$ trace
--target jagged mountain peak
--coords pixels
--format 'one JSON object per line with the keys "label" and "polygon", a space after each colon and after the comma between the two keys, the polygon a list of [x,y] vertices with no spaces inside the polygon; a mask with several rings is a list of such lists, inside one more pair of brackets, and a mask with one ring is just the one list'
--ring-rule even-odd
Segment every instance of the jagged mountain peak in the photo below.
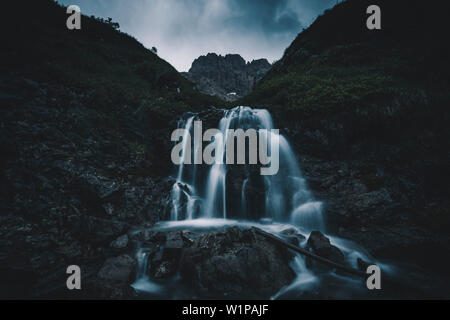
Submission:
{"label": "jagged mountain peak", "polygon": [[228,101],[233,101],[248,94],[253,90],[257,83],[272,66],[266,59],[258,59],[247,62],[238,54],[227,54],[224,56],[213,53],[209,53],[194,60],[189,72],[182,74],[196,84],[198,89],[202,92],[210,95],[214,95]]}

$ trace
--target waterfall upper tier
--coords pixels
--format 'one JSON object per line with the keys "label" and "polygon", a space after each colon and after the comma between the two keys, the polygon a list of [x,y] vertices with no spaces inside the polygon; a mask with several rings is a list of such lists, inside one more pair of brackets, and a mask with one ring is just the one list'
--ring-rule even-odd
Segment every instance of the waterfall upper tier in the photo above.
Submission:
{"label": "waterfall upper tier", "polygon": [[[193,158],[198,152],[199,145],[195,146],[192,153],[185,133],[181,136],[183,140],[179,143],[183,160],[191,158],[192,161],[181,161],[178,168],[176,181],[173,186],[171,197],[171,220],[178,220],[202,218],[226,218],[252,220],[266,218],[282,222],[292,222],[303,228],[320,230],[324,228],[321,203],[315,200],[303,177],[293,150],[285,137],[278,133],[273,133],[274,127],[272,118],[269,112],[263,109],[255,109],[245,106],[239,106],[229,110],[224,110],[223,116],[218,124],[218,134],[213,137],[207,147],[215,143],[215,157],[222,160],[209,165],[204,163],[200,164]],[[227,155],[226,150],[231,141],[225,138],[230,130],[265,130],[266,134],[258,136],[258,152],[262,151],[261,146],[268,146],[267,154],[273,156],[277,150],[279,168],[275,175],[261,175],[261,169],[265,166],[260,163],[229,164],[226,160]],[[196,115],[191,115],[186,119],[180,119],[178,127],[183,128],[186,132],[194,134],[194,123],[202,120]],[[244,147],[246,160],[249,154],[250,137]],[[235,157],[241,156],[238,151]]]}

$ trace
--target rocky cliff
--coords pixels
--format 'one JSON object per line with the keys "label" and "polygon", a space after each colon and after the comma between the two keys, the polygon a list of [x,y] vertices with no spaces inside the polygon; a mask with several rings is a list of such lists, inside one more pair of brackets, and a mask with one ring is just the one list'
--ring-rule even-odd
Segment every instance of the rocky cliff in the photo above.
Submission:
{"label": "rocky cliff", "polygon": [[224,56],[218,55],[214,53],[210,53],[205,56],[201,56],[194,61],[189,72],[182,74],[187,78],[195,83],[198,89],[203,93],[217,96],[227,101],[234,101],[250,93],[254,88],[258,82],[267,72],[271,68],[271,64],[265,59],[260,59],[247,62],[238,54],[228,54]]}

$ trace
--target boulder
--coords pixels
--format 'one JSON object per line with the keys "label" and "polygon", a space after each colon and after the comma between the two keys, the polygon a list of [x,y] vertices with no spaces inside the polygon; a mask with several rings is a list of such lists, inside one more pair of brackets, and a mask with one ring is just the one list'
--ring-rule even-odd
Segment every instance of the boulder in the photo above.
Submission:
{"label": "boulder", "polygon": [[124,254],[117,257],[107,259],[104,263],[97,275],[97,282],[96,284],[98,295],[103,298],[122,299],[131,296],[134,290],[130,286],[135,277],[137,261],[128,255]]}
{"label": "boulder", "polygon": [[133,280],[134,272],[135,272],[136,262],[131,256],[125,254],[114,258],[110,258],[106,260],[99,272],[98,277],[105,280],[114,282],[125,283],[123,284],[129,283]]}
{"label": "boulder", "polygon": [[183,236],[182,231],[169,231],[165,236],[165,241],[163,249],[161,254],[157,254],[153,257],[150,269],[151,274],[157,279],[161,279],[168,278],[175,275],[177,273],[180,260],[182,255],[183,249],[188,243],[184,240]]}
{"label": "boulder", "polygon": [[165,248],[167,250],[179,250],[183,248],[184,246],[184,241],[182,237],[182,235],[180,231],[175,231],[167,233],[166,237]]}
{"label": "boulder", "polygon": [[165,279],[170,278],[170,277],[175,275],[178,269],[178,264],[176,260],[174,259],[168,259],[166,260],[162,260],[156,267],[153,271],[152,274],[154,278],[159,279]]}
{"label": "boulder", "polygon": [[111,242],[110,247],[114,248],[115,249],[123,249],[127,247],[128,245],[129,239],[127,235],[128,234],[126,234],[119,237],[113,241]]}
{"label": "boulder", "polygon": [[[307,248],[315,254],[332,261],[341,264],[345,264],[345,258],[343,253],[335,246],[330,243],[330,240],[319,231],[312,231],[308,239],[307,244]],[[306,259],[307,265],[308,267],[312,267],[323,270],[325,268],[329,269],[324,264],[320,264],[316,262],[311,259]]]}
{"label": "boulder", "polygon": [[292,256],[288,253],[287,249],[276,244],[257,234],[254,230],[233,227],[222,230],[205,234],[194,241],[191,247],[186,248],[180,266],[180,273],[184,281],[190,284],[200,297],[217,298],[223,297],[232,298],[254,298],[267,299],[293,280],[295,276],[294,272],[289,266],[289,262]]}
{"label": "boulder", "polygon": [[291,244],[296,245],[294,246],[299,246],[301,242],[305,240],[305,237],[296,230],[297,229],[292,228],[288,228],[280,232],[281,237],[286,241]]}

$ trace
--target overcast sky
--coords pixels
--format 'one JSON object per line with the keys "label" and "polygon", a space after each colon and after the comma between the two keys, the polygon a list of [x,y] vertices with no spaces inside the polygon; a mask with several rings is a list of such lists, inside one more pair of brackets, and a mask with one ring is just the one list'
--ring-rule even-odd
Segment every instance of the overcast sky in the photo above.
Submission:
{"label": "overcast sky", "polygon": [[286,48],[303,28],[309,26],[319,14],[336,3],[336,0],[58,0],[65,5],[76,4],[80,7],[83,14],[106,18],[111,17],[120,24],[121,30],[135,37],[148,48],[157,47],[159,56],[169,62],[179,71],[188,71],[194,59],[209,52],[214,52],[219,54],[238,53],[248,61],[260,58],[266,58],[271,62],[280,58]]}

